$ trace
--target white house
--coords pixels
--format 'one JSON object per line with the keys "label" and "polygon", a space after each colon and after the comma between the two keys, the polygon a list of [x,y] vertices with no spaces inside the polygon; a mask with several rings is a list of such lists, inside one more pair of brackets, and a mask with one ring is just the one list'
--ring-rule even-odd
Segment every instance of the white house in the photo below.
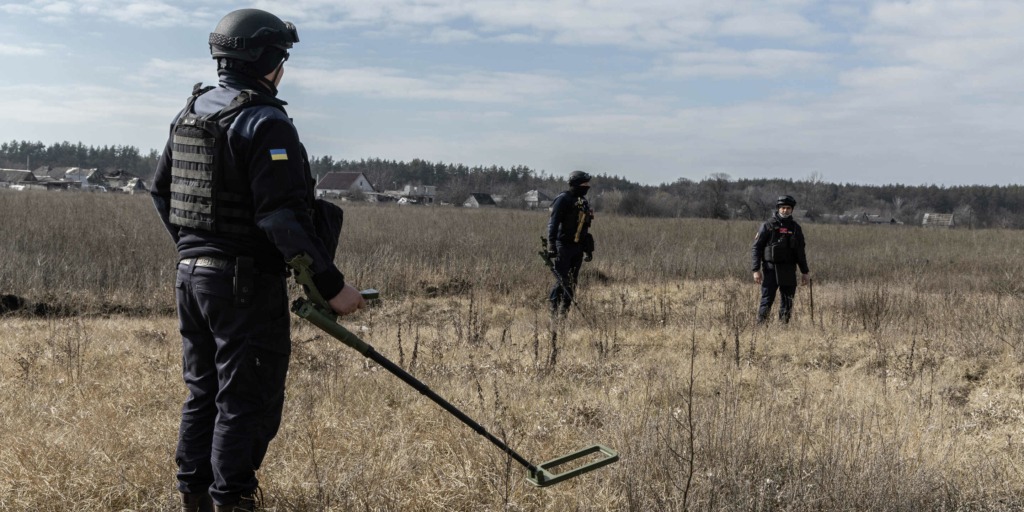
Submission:
{"label": "white house", "polygon": [[543,208],[549,208],[551,205],[554,199],[552,195],[542,190],[530,190],[524,194],[524,200],[528,208],[532,209]]}
{"label": "white house", "polygon": [[316,185],[316,193],[317,197],[329,196],[334,197],[348,196],[354,192],[367,193],[375,193],[376,191],[363,174],[359,172],[332,172],[325,175]]}

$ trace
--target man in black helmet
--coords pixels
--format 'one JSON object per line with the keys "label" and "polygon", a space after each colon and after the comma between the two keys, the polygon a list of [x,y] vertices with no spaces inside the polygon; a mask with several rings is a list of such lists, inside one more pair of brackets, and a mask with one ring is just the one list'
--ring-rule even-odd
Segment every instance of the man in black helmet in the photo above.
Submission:
{"label": "man in black helmet", "polygon": [[189,393],[182,410],[176,458],[183,511],[253,511],[259,484],[255,475],[280,424],[291,344],[285,262],[304,253],[311,257],[314,284],[339,315],[351,314],[364,305],[358,290],[347,284],[333,261],[337,238],[317,230],[321,223],[334,221],[340,232],[340,218],[321,218],[331,210],[316,202],[306,153],[277,93],[290,47],[300,39],[294,26],[265,11],[244,8],[225,15],[209,38],[212,57],[217,60],[219,86],[203,88],[198,83],[184,108],[171,124],[170,136],[157,166],[151,194],[158,212],[178,251],[176,300],[183,345],[183,377]]}
{"label": "man in black helmet", "polygon": [[803,284],[808,283],[809,273],[805,251],[805,240],[800,225],[792,219],[792,215],[796,202],[793,197],[786,195],[778,198],[776,203],[777,211],[769,220],[762,224],[755,236],[752,251],[752,268],[754,281],[761,285],[761,297],[757,320],[760,325],[766,322],[777,291],[781,291],[781,302],[779,310],[779,318],[781,322],[788,323],[797,286],[795,271],[799,268]]}
{"label": "man in black helmet", "polygon": [[548,227],[548,255],[555,261],[552,269],[556,277],[556,281],[549,295],[550,310],[554,314],[566,315],[575,297],[575,290],[578,277],[583,261],[591,261],[594,248],[594,241],[589,231],[594,215],[586,198],[590,186],[591,176],[584,171],[576,170],[570,173],[568,180],[569,189],[558,195],[553,202]]}

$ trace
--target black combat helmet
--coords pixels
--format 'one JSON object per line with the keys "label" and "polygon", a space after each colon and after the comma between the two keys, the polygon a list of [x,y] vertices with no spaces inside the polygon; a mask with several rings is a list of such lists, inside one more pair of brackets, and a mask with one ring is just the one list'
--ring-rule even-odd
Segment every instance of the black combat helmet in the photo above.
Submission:
{"label": "black combat helmet", "polygon": [[591,175],[581,170],[573,170],[569,175],[568,179],[568,183],[570,187],[575,187],[583,184],[588,182],[592,179]]}
{"label": "black combat helmet", "polygon": [[787,195],[783,195],[778,197],[776,204],[776,208],[783,206],[795,207],[797,201],[791,196]]}
{"label": "black combat helmet", "polygon": [[274,70],[288,55],[287,50],[299,41],[296,27],[290,22],[285,22],[271,13],[257,9],[240,9],[229,13],[223,17],[209,37],[209,44],[212,57],[218,60],[220,68],[238,69],[256,76],[262,76]]}

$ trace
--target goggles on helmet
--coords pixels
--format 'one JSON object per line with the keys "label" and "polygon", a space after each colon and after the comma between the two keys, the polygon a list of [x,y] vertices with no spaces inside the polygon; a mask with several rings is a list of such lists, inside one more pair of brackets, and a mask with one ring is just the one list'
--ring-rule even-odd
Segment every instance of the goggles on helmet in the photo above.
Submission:
{"label": "goggles on helmet", "polygon": [[233,50],[241,50],[274,46],[287,50],[299,41],[297,29],[293,23],[285,22],[285,30],[278,30],[267,28],[262,28],[250,37],[232,37],[214,32],[209,34],[209,44]]}

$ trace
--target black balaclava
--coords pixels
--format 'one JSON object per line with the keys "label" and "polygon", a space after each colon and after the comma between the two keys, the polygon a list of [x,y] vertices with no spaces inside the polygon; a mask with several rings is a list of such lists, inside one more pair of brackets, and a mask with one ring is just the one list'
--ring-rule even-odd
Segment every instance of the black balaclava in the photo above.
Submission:
{"label": "black balaclava", "polygon": [[252,62],[245,62],[240,60],[224,58],[218,59],[218,72],[231,71],[239,73],[255,80],[268,89],[275,97],[277,93],[277,88],[272,81],[266,79],[265,76],[271,73],[286,59],[287,51],[276,47],[267,47],[257,60]]}

